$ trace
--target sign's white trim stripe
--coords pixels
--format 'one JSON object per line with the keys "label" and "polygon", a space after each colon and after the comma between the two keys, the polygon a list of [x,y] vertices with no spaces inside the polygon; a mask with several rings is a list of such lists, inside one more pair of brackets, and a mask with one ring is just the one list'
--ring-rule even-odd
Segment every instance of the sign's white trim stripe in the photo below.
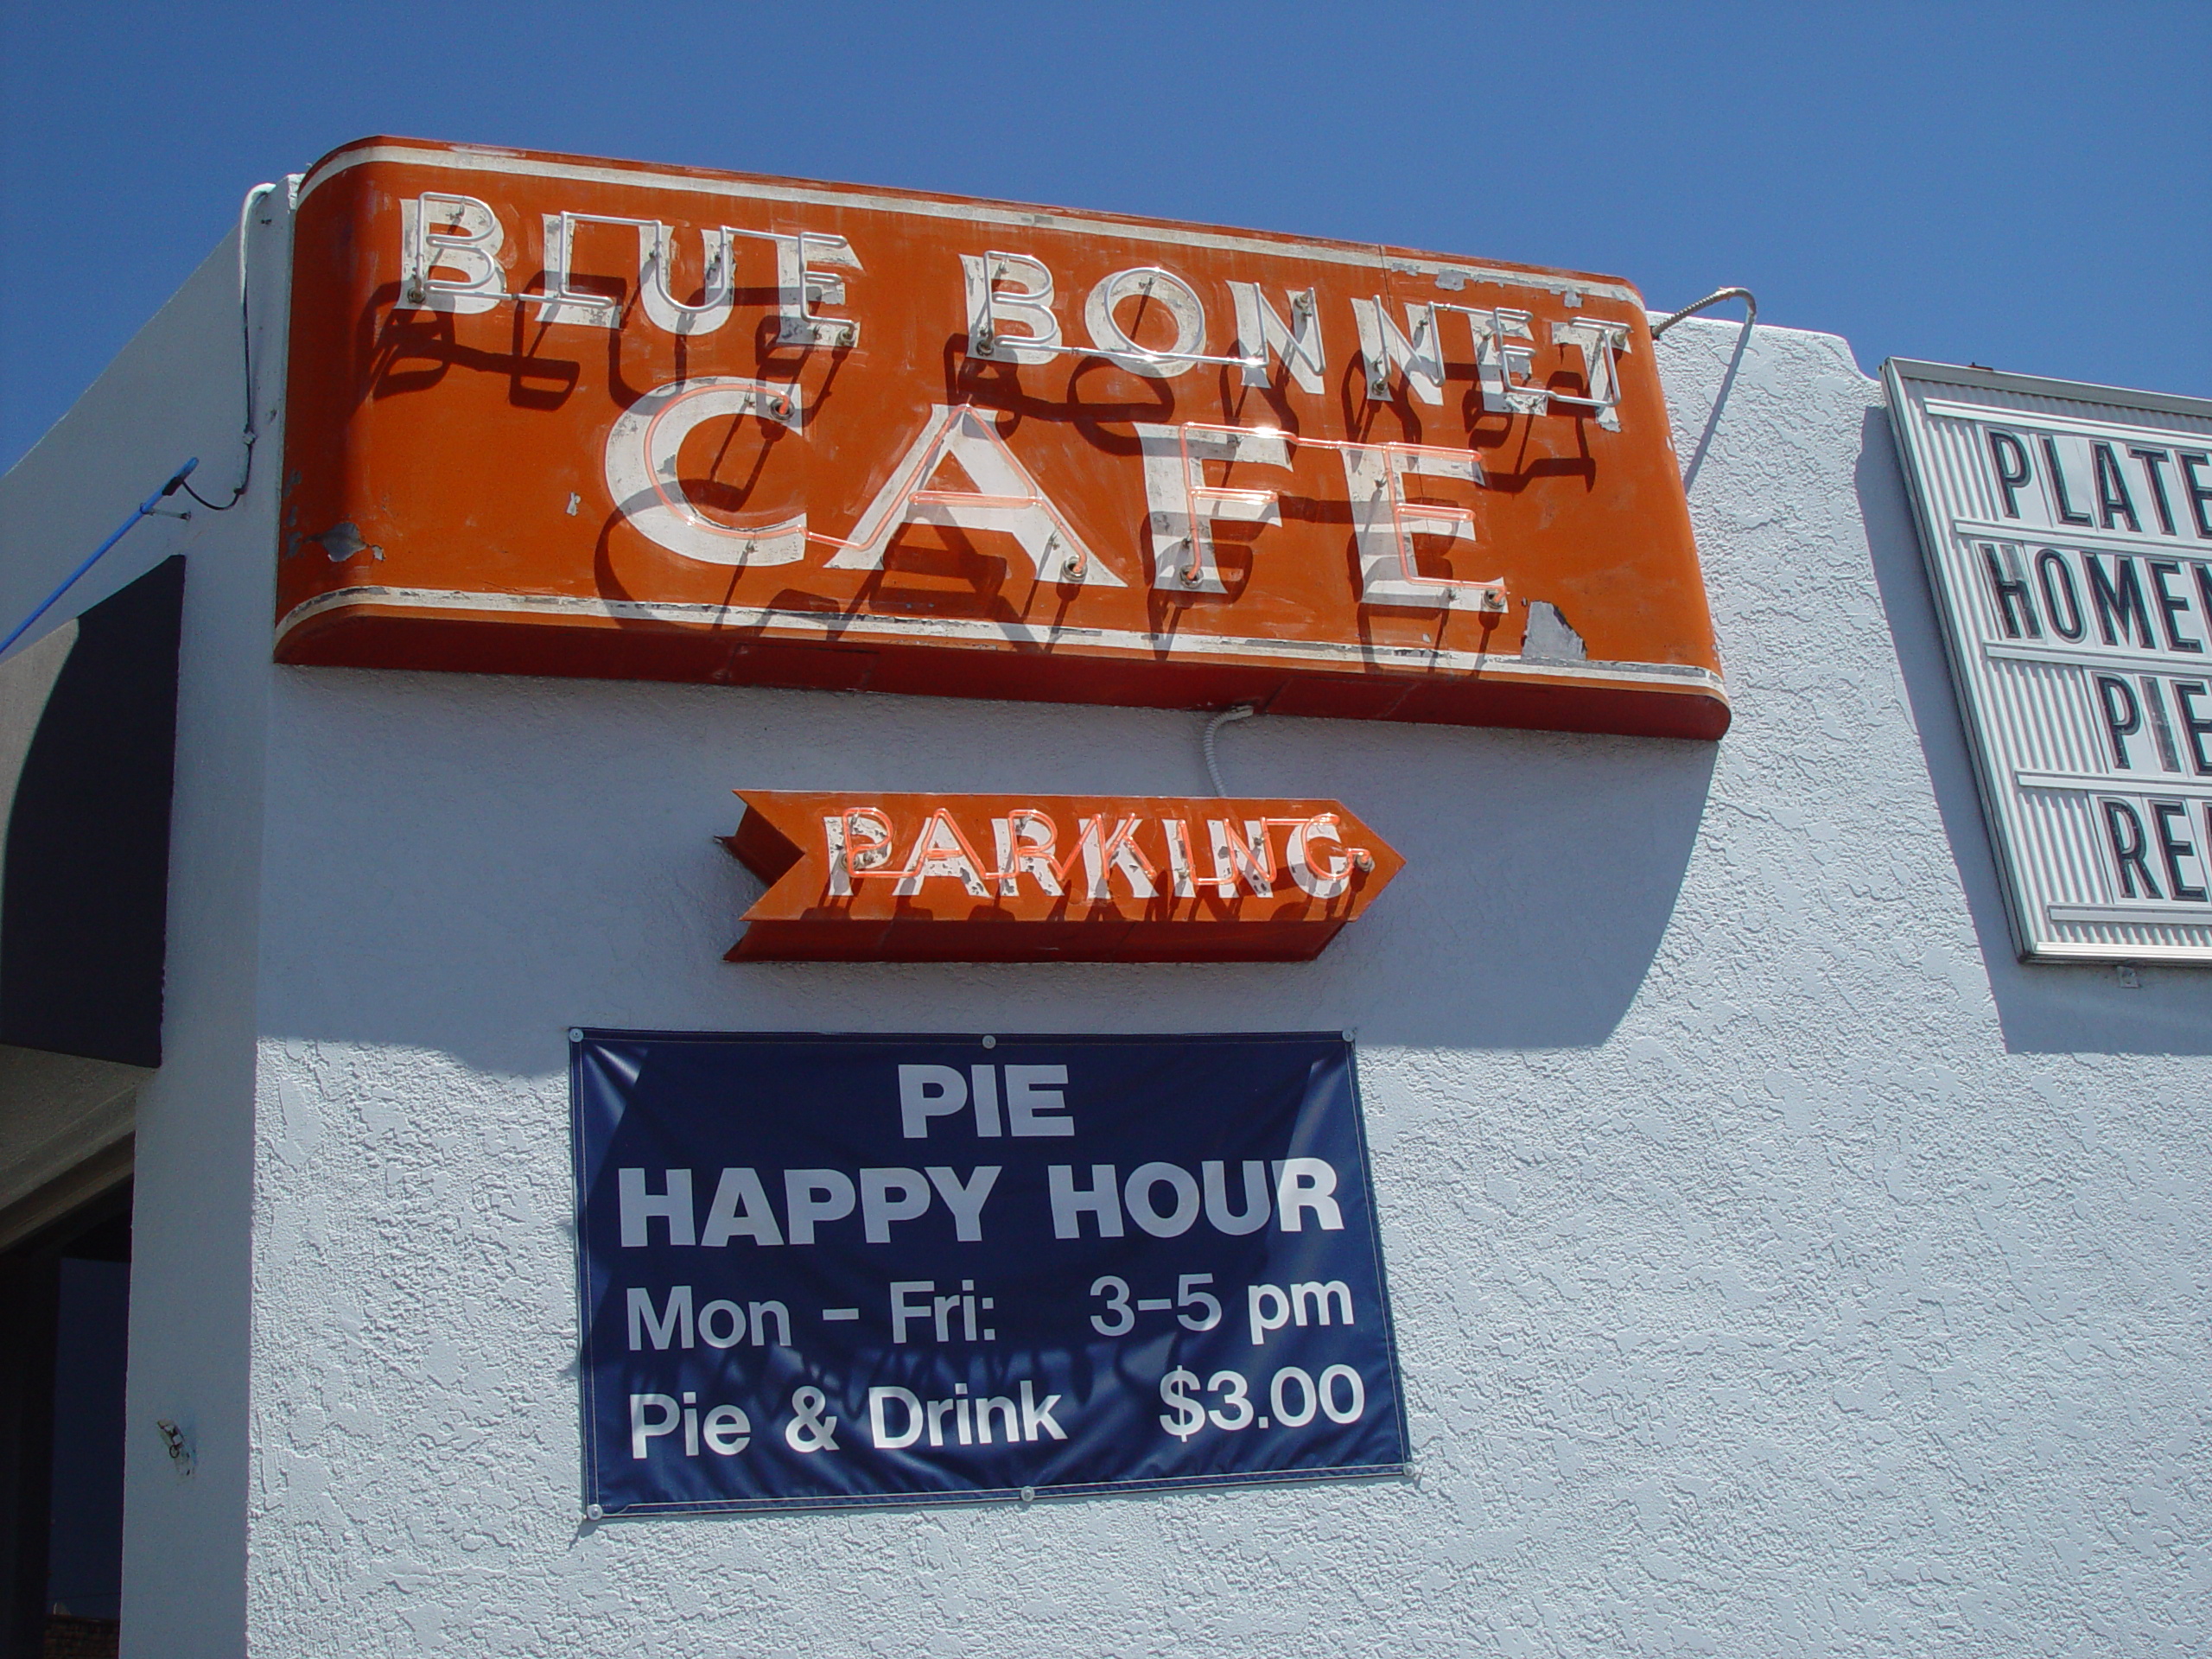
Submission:
{"label": "sign's white trim stripe", "polygon": [[2202,782],[2181,781],[2170,773],[2159,772],[2123,776],[2015,769],[2013,776],[2019,787],[2048,791],[2082,793],[2135,795],[2195,799],[2212,799],[2212,779]]}
{"label": "sign's white trim stripe", "polygon": [[543,161],[482,150],[452,151],[396,145],[366,145],[338,152],[320,166],[299,194],[302,203],[323,184],[353,167],[378,162],[502,175],[671,190],[708,195],[823,207],[844,207],[1019,229],[1043,228],[1174,247],[1185,245],[1345,265],[1383,267],[1433,278],[1449,272],[1469,281],[1599,297],[1643,308],[1643,300],[1631,287],[1569,276],[1503,270],[1471,262],[1383,251],[1379,245],[1341,246],[1280,241],[1188,226],[1098,219],[1065,211],[1016,208],[1000,204],[881,196],[862,189],[828,189],[744,179],[664,174],[648,170]]}
{"label": "sign's white trim stripe", "polygon": [[2204,538],[2093,528],[2086,525],[2036,526],[2019,521],[1997,521],[1961,518],[1953,519],[1954,531],[1962,540],[2003,542],[2026,549],[2053,547],[2089,551],[2111,550],[2129,553],[2169,553],[2187,560],[2202,560],[2212,556],[2212,543]]}
{"label": "sign's white trim stripe", "polygon": [[[2046,912],[2052,923],[2064,925],[2120,925],[2183,926],[2212,930],[2212,907],[2097,906],[2052,904],[2046,906]],[[2108,950],[2113,947],[2106,945],[2100,948]]]}
{"label": "sign's white trim stripe", "polygon": [[[2038,410],[2019,410],[1974,404],[1923,397],[1923,409],[1931,417],[1977,424],[2018,429],[2057,435],[2074,435],[2139,443],[2148,435],[2144,427],[2155,423],[2124,424]],[[2168,429],[2184,440],[2202,442],[2212,435],[2212,432],[2175,426]],[[2183,422],[2193,418],[2189,412],[2160,410],[2158,413]]]}
{"label": "sign's white trim stripe", "polygon": [[[2050,397],[2088,405],[2133,410],[2212,420],[2212,398],[2161,393],[1896,357],[1884,364],[1885,380],[1894,379],[1899,391],[1939,385],[1954,391],[1993,392],[2012,396]],[[1920,391],[1919,402],[1925,403],[1928,394]],[[1914,399],[1902,400],[1908,408]]]}
{"label": "sign's white trim stripe", "polygon": [[1726,700],[1726,688],[1716,674],[1692,665],[1596,662],[1529,662],[1510,657],[1428,648],[1365,646],[1344,644],[1070,627],[1036,630],[1019,625],[958,618],[908,618],[671,602],[359,586],[318,595],[295,607],[277,626],[279,640],[297,626],[330,610],[349,607],[431,609],[703,624],[730,631],[758,629],[785,636],[833,642],[848,638],[1050,646],[1073,645],[1154,657],[1220,655],[1297,664],[1350,665],[1420,672],[1443,670],[1499,677],[1560,678],[1607,684],[1639,684],[1705,691]]}
{"label": "sign's white trim stripe", "polygon": [[2166,674],[2194,672],[2212,678],[2212,655],[2201,656],[2177,652],[2150,652],[2077,643],[2056,646],[2018,641],[1992,642],[1981,642],[1981,652],[1992,660],[2027,662],[2093,671],[2107,668],[2146,670]]}
{"label": "sign's white trim stripe", "polygon": [[[2107,963],[2120,960],[2139,964],[2167,963],[2180,965],[2201,965],[2205,960],[2206,944],[2212,944],[2212,938],[2201,944],[2169,944],[2137,938],[2126,941],[2085,941],[2053,938],[2038,940],[2032,960],[2038,962],[2077,962]],[[2067,926],[2106,925],[2109,923],[2075,921]],[[2145,924],[2145,928],[2154,925],[2175,925],[2171,924]]]}

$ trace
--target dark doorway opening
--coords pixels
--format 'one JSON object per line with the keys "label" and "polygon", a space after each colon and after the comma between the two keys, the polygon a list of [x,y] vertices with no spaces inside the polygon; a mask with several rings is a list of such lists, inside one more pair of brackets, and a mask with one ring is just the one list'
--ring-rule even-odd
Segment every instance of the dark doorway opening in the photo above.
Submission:
{"label": "dark doorway opening", "polygon": [[124,1389],[130,1235],[130,1188],[127,1184],[37,1236],[0,1255],[0,1651],[11,1659],[113,1659],[119,1645],[124,1441]]}

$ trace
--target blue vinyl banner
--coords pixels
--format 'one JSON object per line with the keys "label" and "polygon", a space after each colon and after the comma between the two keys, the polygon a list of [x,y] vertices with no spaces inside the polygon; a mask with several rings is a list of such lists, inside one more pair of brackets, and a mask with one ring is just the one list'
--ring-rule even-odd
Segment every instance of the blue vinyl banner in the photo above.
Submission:
{"label": "blue vinyl banner", "polygon": [[1136,1037],[708,1035],[593,1031],[572,1034],[571,1068],[578,1188],[586,1500],[600,1515],[975,1497],[1402,1472],[1408,1448],[1350,1042],[1338,1033]]}

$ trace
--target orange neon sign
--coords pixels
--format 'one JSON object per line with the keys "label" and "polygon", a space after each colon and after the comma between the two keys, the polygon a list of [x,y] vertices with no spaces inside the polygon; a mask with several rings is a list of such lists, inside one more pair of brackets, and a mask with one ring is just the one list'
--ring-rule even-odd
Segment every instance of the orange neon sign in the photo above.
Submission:
{"label": "orange neon sign", "polygon": [[1270,711],[1717,737],[1729,715],[1645,315],[1636,290],[1613,279],[1353,245],[881,190],[376,138],[327,157],[302,182],[296,226],[276,655],[286,662],[698,680],[1190,707],[1255,702]]}
{"label": "orange neon sign", "polygon": [[750,911],[730,960],[1085,961],[1310,960],[1367,907],[1404,864],[1376,832],[1334,801],[830,793],[741,790],[747,812],[725,845],[769,887]]}

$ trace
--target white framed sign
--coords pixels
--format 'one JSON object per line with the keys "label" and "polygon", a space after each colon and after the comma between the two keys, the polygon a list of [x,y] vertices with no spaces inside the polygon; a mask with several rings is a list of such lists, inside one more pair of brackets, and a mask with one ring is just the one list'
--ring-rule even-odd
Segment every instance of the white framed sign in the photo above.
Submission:
{"label": "white framed sign", "polygon": [[2028,960],[2212,963],[2212,401],[1895,359],[1884,367],[1890,404],[2020,956]]}

